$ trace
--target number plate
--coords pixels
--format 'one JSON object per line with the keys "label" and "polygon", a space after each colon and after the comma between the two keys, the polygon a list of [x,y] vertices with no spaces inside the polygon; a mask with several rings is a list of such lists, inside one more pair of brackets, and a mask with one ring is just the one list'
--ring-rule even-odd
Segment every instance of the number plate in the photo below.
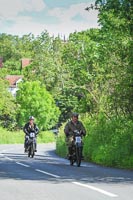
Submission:
{"label": "number plate", "polygon": [[77,143],[81,143],[81,137],[79,136],[75,138],[76,142]]}
{"label": "number plate", "polygon": [[30,135],[30,137],[33,137],[31,138],[35,137],[35,133],[33,132],[31,132]]}

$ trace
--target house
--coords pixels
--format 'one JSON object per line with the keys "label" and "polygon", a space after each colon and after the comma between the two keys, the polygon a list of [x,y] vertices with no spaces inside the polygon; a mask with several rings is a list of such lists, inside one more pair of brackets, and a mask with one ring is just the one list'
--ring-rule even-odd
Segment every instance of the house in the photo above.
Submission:
{"label": "house", "polygon": [[9,86],[8,91],[11,92],[14,97],[16,96],[16,93],[18,89],[18,84],[22,81],[23,77],[22,75],[7,75],[5,79],[8,81],[9,81]]}

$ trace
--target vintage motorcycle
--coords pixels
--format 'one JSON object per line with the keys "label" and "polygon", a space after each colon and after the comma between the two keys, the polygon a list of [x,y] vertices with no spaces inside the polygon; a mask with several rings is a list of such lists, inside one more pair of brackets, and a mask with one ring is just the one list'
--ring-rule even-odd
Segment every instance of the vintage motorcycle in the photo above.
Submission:
{"label": "vintage motorcycle", "polygon": [[80,167],[82,158],[82,148],[83,146],[82,141],[82,137],[80,131],[76,130],[75,129],[73,138],[72,143],[72,155],[70,157],[70,165],[73,165],[76,161],[77,166]]}
{"label": "vintage motorcycle", "polygon": [[33,132],[31,132],[28,137],[29,137],[28,140],[28,149],[27,147],[28,153],[28,157],[32,156],[31,157],[33,158],[35,154],[35,150],[36,140],[36,134]]}

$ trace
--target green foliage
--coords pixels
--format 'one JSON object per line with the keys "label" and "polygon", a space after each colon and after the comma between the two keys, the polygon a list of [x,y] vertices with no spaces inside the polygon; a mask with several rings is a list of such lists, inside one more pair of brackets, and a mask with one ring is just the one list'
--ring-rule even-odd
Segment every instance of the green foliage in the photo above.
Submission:
{"label": "green foliage", "polygon": [[[102,42],[100,42],[98,50],[99,50],[99,57],[98,62],[102,67],[106,73],[104,76],[105,84],[106,87],[111,87],[108,89],[109,93],[107,101],[109,105],[106,105],[106,109],[108,113],[111,112],[111,115],[115,113],[115,115],[128,115],[131,119],[133,116],[133,109],[132,98],[133,86],[132,88],[133,82],[133,74],[131,49],[132,43],[132,16],[133,18],[132,9],[132,5],[131,0],[125,0],[121,1],[117,0],[105,0],[107,1],[100,0],[95,1],[100,5],[99,14],[99,22],[102,27],[100,33],[103,39]],[[107,89],[104,93],[107,94]]]}
{"label": "green foliage", "polygon": [[59,114],[60,114],[59,110],[56,106],[53,98],[47,90],[46,91],[45,85],[42,84],[38,81],[33,81],[31,82],[24,82],[21,84],[20,85],[16,100],[20,107],[19,106],[18,115],[18,120],[20,125],[23,126],[24,124],[28,119],[28,117],[32,115],[35,116],[38,125],[40,129],[42,129],[46,130],[50,128],[56,124],[58,120]]}
{"label": "green foliage", "polygon": [[[133,130],[133,124],[131,120],[129,118],[128,120],[124,118],[113,118],[108,120],[104,114],[105,113],[101,113],[97,116],[95,115],[91,116],[87,115],[83,117],[83,122],[85,126],[87,131],[87,135],[84,139],[84,146],[83,151],[85,158],[86,161],[91,161],[102,165],[122,168],[126,168],[133,169],[133,156],[132,158],[133,152],[133,134],[132,136]],[[63,124],[59,131],[59,134],[56,140],[56,153],[62,157],[66,157],[67,153],[67,148],[65,140],[64,128],[64,124]]]}
{"label": "green foliage", "polygon": [[10,72],[10,74],[15,74],[15,73],[19,75],[21,70],[21,65],[20,60],[18,61],[14,60],[16,59],[11,59],[6,61],[5,60],[4,67],[7,68]]}
{"label": "green foliage", "polygon": [[[61,58],[61,52],[62,44],[60,39],[58,38],[53,39],[53,38],[49,36],[49,35],[46,30],[45,32],[42,32],[40,36],[36,37],[32,43],[33,47],[32,52],[33,50],[34,55],[32,64],[31,64],[30,68],[25,68],[24,72],[26,80],[39,80],[46,85],[46,89],[50,91],[53,95],[53,92],[57,85],[58,85],[58,88],[60,87],[62,80],[61,74],[62,69],[61,64],[62,63]],[[56,93],[58,90],[58,89],[56,89]]]}
{"label": "green foliage", "polygon": [[23,131],[9,131],[6,129],[4,129],[0,127],[0,144],[23,144],[24,142],[24,135]]}
{"label": "green foliage", "polygon": [[16,36],[8,35],[4,33],[3,33],[1,34],[0,35],[0,57],[4,58],[3,59],[3,67],[8,69],[8,73],[11,74],[20,74],[21,72],[21,60],[23,57],[30,58],[34,57],[33,44],[33,42],[34,36],[30,34],[29,35],[25,35],[21,37]]}
{"label": "green foliage", "polygon": [[55,142],[56,141],[56,137],[55,136],[52,132],[48,131],[41,131],[38,136],[37,141],[38,139],[38,143],[48,143]]}
{"label": "green foliage", "polygon": [[60,127],[59,133],[56,139],[56,152],[59,156],[64,157],[66,157],[67,153],[67,148],[65,140],[64,127],[64,125],[61,126],[63,127]]}
{"label": "green foliage", "polygon": [[[68,109],[65,114],[72,112],[72,110],[76,110],[80,112],[80,113],[84,113],[90,111],[90,108],[93,113],[94,106],[96,110],[95,101],[97,104],[97,97],[98,99],[95,89],[93,87],[95,79],[95,71],[92,70],[95,69],[95,57],[97,57],[97,51],[96,53],[97,45],[96,47],[97,43],[98,32],[100,32],[96,29],[92,29],[85,32],[71,34],[66,46],[64,47],[63,56],[63,65],[66,66],[66,78],[64,82],[63,92],[63,96],[66,101],[67,98],[67,102],[62,102],[66,104]],[[71,106],[68,107],[69,103],[70,101]]]}
{"label": "green foliage", "polygon": [[16,104],[15,100],[12,96],[11,93],[8,92],[8,83],[4,80],[1,78],[0,79],[0,123],[2,126],[8,128],[6,127],[10,128],[8,129],[13,128],[11,127],[16,124],[14,124],[15,122],[16,108]]}
{"label": "green foliage", "polygon": [[132,168],[133,163],[132,161],[133,147],[132,149],[133,139],[133,134],[132,136],[133,130],[133,125],[131,120],[128,120],[123,118],[119,118],[107,120],[105,116],[102,114],[100,114],[97,119],[95,118],[88,119],[88,123],[86,120],[86,125],[88,130],[88,134],[85,139],[84,152],[86,160],[92,161],[103,165],[112,166],[123,167]]}

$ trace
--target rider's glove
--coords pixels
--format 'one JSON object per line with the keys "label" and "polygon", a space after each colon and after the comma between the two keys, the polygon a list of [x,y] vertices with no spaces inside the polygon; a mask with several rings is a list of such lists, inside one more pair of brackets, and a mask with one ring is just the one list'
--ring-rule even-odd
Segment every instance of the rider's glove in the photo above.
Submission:
{"label": "rider's glove", "polygon": [[82,134],[84,136],[87,134],[82,131],[81,135]]}

